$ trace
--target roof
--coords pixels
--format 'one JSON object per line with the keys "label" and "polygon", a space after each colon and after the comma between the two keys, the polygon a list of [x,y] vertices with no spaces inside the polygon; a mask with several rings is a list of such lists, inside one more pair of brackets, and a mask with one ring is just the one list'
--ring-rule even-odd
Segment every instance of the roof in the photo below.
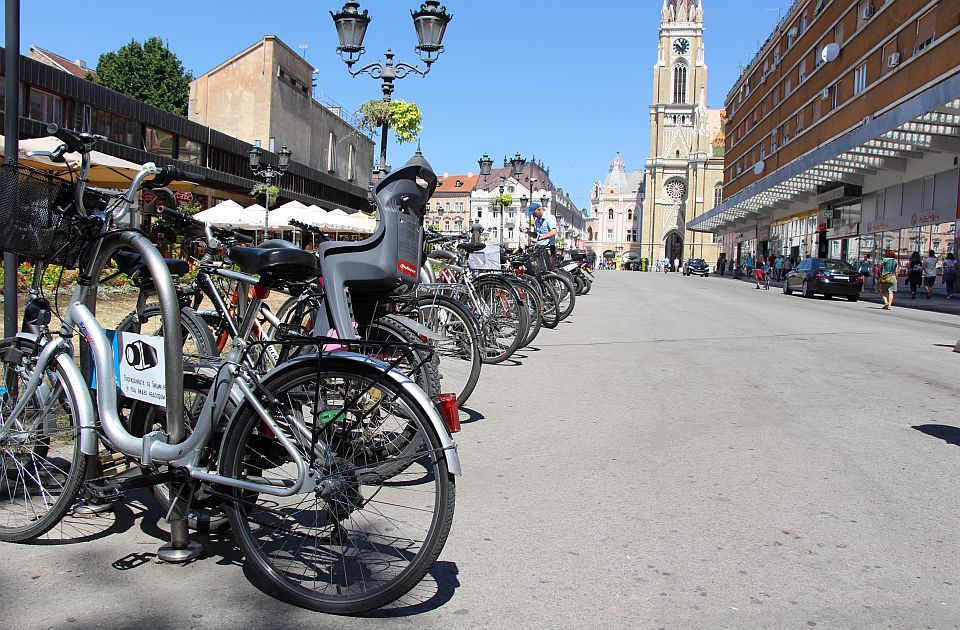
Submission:
{"label": "roof", "polygon": [[[479,176],[475,174],[455,175],[445,175],[438,178],[438,182],[436,194],[457,193],[461,193],[468,194],[475,190],[479,180]],[[460,182],[459,187],[456,182]]]}
{"label": "roof", "polygon": [[619,153],[617,153],[610,166],[609,171],[607,176],[601,185],[601,196],[611,194],[611,189],[615,195],[634,194],[643,188],[645,175],[643,170],[635,170],[628,173],[626,170],[626,166]]}
{"label": "roof", "polygon": [[93,69],[87,67],[85,63],[81,60],[72,61],[66,58],[44,49],[34,46],[30,46],[30,56],[37,61],[57,68],[80,78],[86,78],[87,74],[96,75]]}

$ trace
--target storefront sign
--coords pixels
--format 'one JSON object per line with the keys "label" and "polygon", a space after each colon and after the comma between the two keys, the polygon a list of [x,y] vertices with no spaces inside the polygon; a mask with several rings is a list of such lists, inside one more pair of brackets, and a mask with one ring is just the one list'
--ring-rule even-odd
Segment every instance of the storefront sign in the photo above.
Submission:
{"label": "storefront sign", "polygon": [[939,213],[932,212],[925,214],[915,214],[911,215],[911,227],[914,227],[922,225],[937,224],[942,222]]}
{"label": "storefront sign", "polygon": [[865,227],[861,232],[865,234],[896,230],[913,227],[938,224],[943,222],[943,218],[939,212],[927,212],[923,213],[915,213],[911,215],[906,215],[891,217],[876,221],[867,223]]}
{"label": "storefront sign", "polygon": [[827,223],[823,222],[817,225],[817,229],[816,231],[820,232],[828,230],[827,229]]}
{"label": "storefront sign", "polygon": [[859,235],[859,223],[853,223],[851,224],[843,225],[832,228],[827,232],[828,239],[839,238],[846,238]]}
{"label": "storefront sign", "polygon": [[175,193],[175,198],[179,204],[187,204],[192,201],[194,196],[192,192],[186,191],[180,191]]}

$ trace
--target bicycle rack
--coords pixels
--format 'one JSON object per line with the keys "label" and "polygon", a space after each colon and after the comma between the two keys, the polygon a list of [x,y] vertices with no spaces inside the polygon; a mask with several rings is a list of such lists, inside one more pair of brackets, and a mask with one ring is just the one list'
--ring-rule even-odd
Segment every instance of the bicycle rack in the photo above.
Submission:
{"label": "bicycle rack", "polygon": [[[103,237],[97,256],[91,268],[91,278],[97,278],[115,253],[122,248],[132,249],[142,256],[156,289],[161,311],[161,322],[179,322],[179,304],[174,284],[162,256],[145,235],[134,231],[110,232]],[[171,443],[178,443],[184,439],[183,412],[183,349],[181,326],[164,325],[164,348],[167,359],[165,366],[166,392],[166,433]],[[202,545],[189,539],[187,520],[187,505],[171,487],[171,496],[175,497],[168,516],[170,527],[170,542],[158,548],[158,557],[165,562],[182,563],[198,557],[202,551]],[[84,303],[95,315],[96,309],[97,290],[87,290]],[[81,364],[87,378],[90,363],[82,359]]]}

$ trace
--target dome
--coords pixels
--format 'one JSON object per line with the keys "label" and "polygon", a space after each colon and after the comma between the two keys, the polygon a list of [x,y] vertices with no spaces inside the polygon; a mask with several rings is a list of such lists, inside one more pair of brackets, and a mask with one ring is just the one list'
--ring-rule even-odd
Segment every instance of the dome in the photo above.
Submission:
{"label": "dome", "polygon": [[608,174],[603,183],[603,192],[608,192],[612,189],[616,194],[621,194],[628,190],[628,180],[626,172],[625,164],[618,152],[610,166]]}

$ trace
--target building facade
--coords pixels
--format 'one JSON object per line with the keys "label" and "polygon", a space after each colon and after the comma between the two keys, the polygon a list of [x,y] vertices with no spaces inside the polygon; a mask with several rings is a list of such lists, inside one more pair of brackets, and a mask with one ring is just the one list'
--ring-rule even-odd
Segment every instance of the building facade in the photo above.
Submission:
{"label": "building facade", "polygon": [[445,173],[438,180],[437,188],[428,203],[427,213],[425,217],[425,224],[434,227],[444,234],[460,234],[469,230],[470,222],[472,195],[476,188],[478,181],[478,176],[473,173],[468,173],[464,175],[452,175]]}
{"label": "building facade", "polygon": [[714,206],[723,176],[723,111],[708,109],[706,101],[707,69],[703,37],[703,6],[693,0],[667,0],[662,7],[658,56],[654,71],[653,102],[650,108],[650,151],[646,165],[645,194],[639,239],[642,256],[651,260],[702,258],[712,265],[716,260],[718,249],[711,235],[688,230],[686,224]]}
{"label": "building facade", "polygon": [[941,258],[956,248],[960,135],[960,0],[903,0],[844,2],[837,0],[796,1],[727,96],[728,123],[724,193],[725,201],[687,227],[716,233],[731,260],[758,253],[841,258],[853,262],[865,255],[875,262],[885,250],[893,249],[903,261],[914,251],[934,250]]}
{"label": "building facade", "polygon": [[293,159],[331,176],[365,188],[369,186],[373,161],[374,143],[338,114],[313,98],[313,68],[301,57],[275,36],[269,35],[191,82],[188,116],[190,120],[216,129],[247,142],[275,151],[285,144],[290,149]]}
{"label": "building facade", "polygon": [[625,164],[618,153],[611,163],[605,180],[594,183],[591,199],[591,211],[587,231],[586,247],[599,256],[612,257],[625,252],[632,251],[643,257],[644,253],[639,234],[642,225],[645,180],[645,174],[641,169],[627,172]]}

